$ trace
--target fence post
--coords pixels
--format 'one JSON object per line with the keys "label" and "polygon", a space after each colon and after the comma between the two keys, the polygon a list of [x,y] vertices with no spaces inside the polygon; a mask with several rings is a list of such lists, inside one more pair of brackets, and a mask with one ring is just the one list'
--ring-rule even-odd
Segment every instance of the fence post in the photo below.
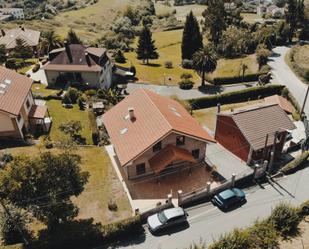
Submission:
{"label": "fence post", "polygon": [[232,187],[234,187],[236,178],[236,174],[234,173],[232,174],[231,183]]}
{"label": "fence post", "polygon": [[212,183],[208,181],[207,184],[207,194],[211,193],[210,192],[211,184]]}
{"label": "fence post", "polygon": [[167,202],[168,204],[172,204],[172,194],[168,194],[167,197]]}
{"label": "fence post", "polygon": [[258,176],[258,170],[260,166],[257,164],[255,164],[254,169],[254,174],[253,172],[254,179],[260,178]]}
{"label": "fence post", "polygon": [[178,200],[178,206],[180,206],[182,201],[182,190],[178,190],[177,194]]}

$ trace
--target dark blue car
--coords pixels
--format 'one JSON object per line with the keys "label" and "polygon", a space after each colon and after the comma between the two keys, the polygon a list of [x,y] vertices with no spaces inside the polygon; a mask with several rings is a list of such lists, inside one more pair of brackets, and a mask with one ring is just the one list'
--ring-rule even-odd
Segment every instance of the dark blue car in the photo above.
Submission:
{"label": "dark blue car", "polygon": [[211,201],[214,205],[218,206],[219,208],[226,209],[230,208],[232,206],[239,204],[243,204],[246,200],[245,193],[241,190],[237,188],[232,188],[223,191],[216,195],[214,197]]}

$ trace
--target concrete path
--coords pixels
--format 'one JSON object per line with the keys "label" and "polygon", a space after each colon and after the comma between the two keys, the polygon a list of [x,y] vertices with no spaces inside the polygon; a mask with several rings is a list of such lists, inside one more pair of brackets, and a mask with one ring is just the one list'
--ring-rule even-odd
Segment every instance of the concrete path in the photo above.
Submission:
{"label": "concrete path", "polygon": [[[273,49],[273,54],[270,58],[269,64],[272,68],[272,72],[273,76],[272,83],[278,83],[287,86],[298,102],[301,107],[302,107],[305,96],[307,85],[300,80],[285,62],[285,56],[289,51],[291,47],[281,46]],[[309,116],[309,98],[304,110],[308,118]]]}
{"label": "concrete path", "polygon": [[40,68],[37,72],[33,73],[32,71],[32,67],[28,72],[27,70],[26,74],[29,74],[31,79],[32,79],[36,81],[41,81],[42,84],[47,85],[47,80],[44,70],[41,69],[42,65],[41,66]]}
{"label": "concrete path", "polygon": [[169,97],[173,96],[177,96],[179,99],[183,99],[183,100],[202,97],[209,95],[212,95],[222,93],[235,91],[245,89],[249,87],[257,85],[255,81],[250,83],[246,84],[237,84],[221,86],[210,86],[209,89],[204,92],[202,92],[195,88],[190,90],[183,90],[181,89],[177,86],[170,86],[158,85],[139,83],[129,83],[127,87],[127,91],[130,93],[140,88],[151,90],[161,95]]}

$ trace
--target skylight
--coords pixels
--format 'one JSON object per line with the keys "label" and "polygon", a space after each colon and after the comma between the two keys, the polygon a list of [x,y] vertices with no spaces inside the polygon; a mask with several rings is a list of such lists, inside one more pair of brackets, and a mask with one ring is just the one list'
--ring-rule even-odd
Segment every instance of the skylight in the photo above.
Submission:
{"label": "skylight", "polygon": [[124,128],[120,130],[120,134],[123,135],[128,131],[128,128]]}

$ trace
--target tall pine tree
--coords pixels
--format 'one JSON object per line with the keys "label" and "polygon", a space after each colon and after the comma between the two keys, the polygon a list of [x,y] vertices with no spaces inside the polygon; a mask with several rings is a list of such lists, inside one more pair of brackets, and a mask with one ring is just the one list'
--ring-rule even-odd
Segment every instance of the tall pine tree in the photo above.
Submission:
{"label": "tall pine tree", "polygon": [[137,55],[137,59],[142,60],[147,64],[149,63],[149,59],[156,59],[160,56],[159,55],[156,50],[158,50],[157,49],[154,44],[154,40],[152,38],[152,34],[150,30],[147,26],[144,26],[142,31],[141,32],[139,37],[138,44],[136,51]]}
{"label": "tall pine tree", "polygon": [[191,60],[194,53],[198,51],[199,49],[203,48],[203,39],[200,30],[198,22],[196,18],[191,11],[187,16],[183,32],[182,43],[181,50],[182,48],[182,59],[186,59]]}
{"label": "tall pine tree", "polygon": [[285,12],[286,21],[290,26],[291,30],[291,34],[289,38],[290,43],[291,42],[294,34],[297,28],[297,15],[298,17],[297,11],[298,13],[297,6],[297,1],[295,0],[288,0],[288,7],[286,13]]}
{"label": "tall pine tree", "polygon": [[82,44],[82,41],[81,40],[77,35],[73,29],[70,29],[67,35],[67,39],[66,39],[68,44]]}

